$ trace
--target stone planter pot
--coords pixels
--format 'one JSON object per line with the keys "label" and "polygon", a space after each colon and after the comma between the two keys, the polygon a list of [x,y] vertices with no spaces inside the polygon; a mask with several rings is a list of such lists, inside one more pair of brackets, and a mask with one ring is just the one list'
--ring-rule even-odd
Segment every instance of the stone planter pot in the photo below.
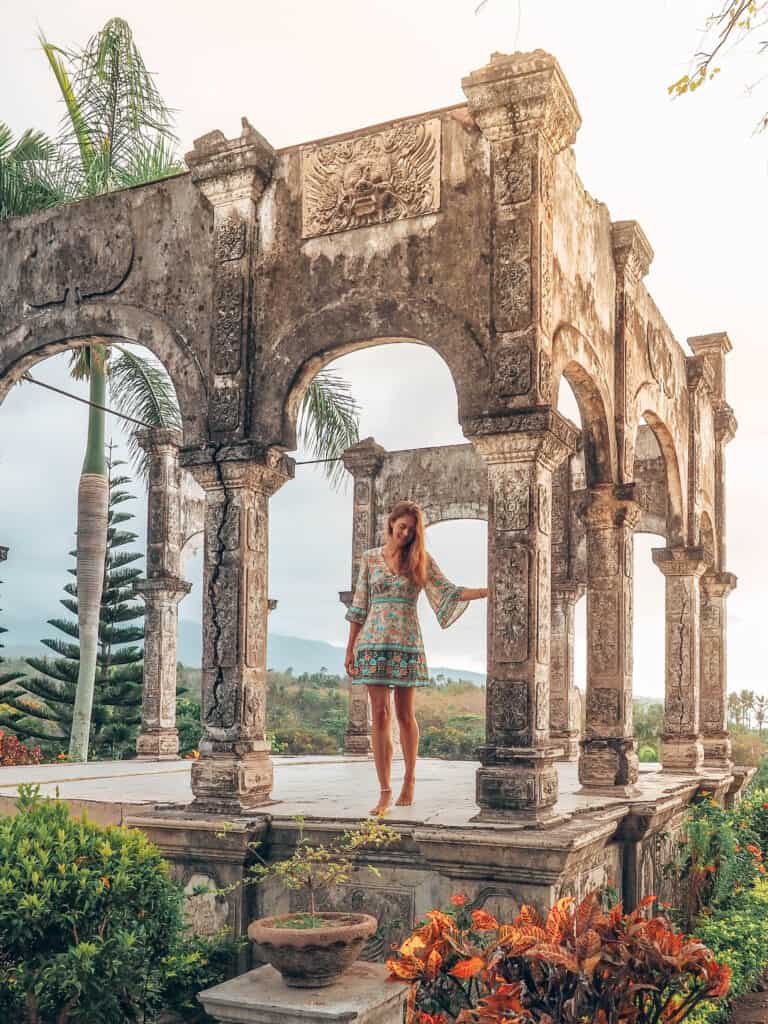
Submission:
{"label": "stone planter pot", "polygon": [[289,923],[292,918],[305,917],[305,914],[291,914],[255,920],[248,927],[248,936],[254,944],[257,956],[272,965],[281,975],[286,985],[293,987],[312,988],[329,986],[356,960],[367,938],[374,933],[378,925],[376,918],[366,914],[324,913],[314,915],[328,923],[316,928],[291,928]]}

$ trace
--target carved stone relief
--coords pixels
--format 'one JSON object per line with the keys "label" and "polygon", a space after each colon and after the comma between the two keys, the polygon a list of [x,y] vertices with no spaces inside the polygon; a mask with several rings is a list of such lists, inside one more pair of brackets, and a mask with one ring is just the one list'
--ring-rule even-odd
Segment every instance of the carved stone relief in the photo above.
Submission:
{"label": "carved stone relief", "polygon": [[649,322],[646,328],[646,341],[648,361],[653,378],[659,386],[664,395],[670,398],[676,393],[676,378],[674,362],[667,342],[662,332],[654,325]]}
{"label": "carved stone relief", "polygon": [[614,726],[620,722],[620,691],[614,688],[594,686],[588,688],[587,701],[587,722],[591,727],[604,726]]}
{"label": "carved stone relief", "polygon": [[553,263],[551,230],[546,223],[542,222],[540,226],[540,250],[539,254],[540,270],[540,320],[543,332],[549,336],[551,331],[553,295]]}
{"label": "carved stone relief", "polygon": [[538,597],[536,630],[537,642],[537,658],[540,663],[547,664],[549,660],[551,601],[551,579],[548,552],[541,547],[537,554],[538,565],[537,582],[537,593]]}
{"label": "carved stone relief", "polygon": [[537,486],[537,491],[538,499],[537,503],[538,513],[538,527],[541,532],[546,535],[550,534],[552,513],[551,492],[550,488],[544,484],[540,483]]}
{"label": "carved stone relief", "polygon": [[523,732],[529,727],[529,695],[528,684],[524,682],[505,682],[493,681],[489,688],[489,710],[490,724],[493,735],[498,739],[502,739],[506,734]]}
{"label": "carved stone relief", "polygon": [[209,418],[211,429],[217,431],[231,431],[236,430],[240,423],[240,389],[232,386],[222,386],[214,389],[211,395]]}
{"label": "carved stone relief", "polygon": [[507,563],[498,566],[498,576],[496,584],[495,621],[496,657],[499,662],[524,662],[529,656],[529,598],[530,554],[526,547],[517,544],[499,554],[499,561]]}
{"label": "carved stone relief", "polygon": [[215,257],[218,262],[227,262],[242,258],[245,253],[246,231],[246,223],[234,210],[227,218],[220,223],[216,230],[215,243]]}
{"label": "carved stone relief", "polygon": [[541,350],[539,354],[539,386],[540,398],[542,402],[550,402],[552,398],[552,361],[547,351]]}
{"label": "carved stone relief", "polygon": [[494,493],[494,524],[497,531],[507,532],[527,529],[530,522],[530,485],[526,482],[504,479],[496,485]]}
{"label": "carved stone relief", "polygon": [[236,266],[235,272],[220,272],[216,277],[214,292],[214,341],[213,348],[214,368],[216,373],[235,373],[240,368],[241,358],[241,341],[243,321],[243,278]]}
{"label": "carved stone relief", "polygon": [[524,339],[520,339],[500,344],[494,355],[496,389],[501,396],[516,396],[525,394],[530,391],[533,383],[532,374],[532,363],[533,357],[530,347]]}
{"label": "carved stone relief", "polygon": [[510,206],[527,201],[531,197],[533,185],[533,158],[531,153],[523,151],[516,151],[508,153],[499,153],[494,160],[494,197],[497,203],[502,206]]}
{"label": "carved stone relief", "polygon": [[184,915],[193,934],[202,937],[214,935],[228,924],[229,908],[226,897],[217,892],[219,887],[214,878],[203,874],[193,873],[184,887]]}
{"label": "carved stone relief", "polygon": [[618,669],[618,640],[619,636],[618,595],[615,591],[591,591],[588,598],[590,603],[588,625],[592,670],[597,673],[614,672]]}
{"label": "carved stone relief", "polygon": [[302,191],[303,237],[308,238],[433,213],[440,208],[440,170],[441,126],[438,118],[426,121],[402,123],[378,133],[305,149],[302,153]]}

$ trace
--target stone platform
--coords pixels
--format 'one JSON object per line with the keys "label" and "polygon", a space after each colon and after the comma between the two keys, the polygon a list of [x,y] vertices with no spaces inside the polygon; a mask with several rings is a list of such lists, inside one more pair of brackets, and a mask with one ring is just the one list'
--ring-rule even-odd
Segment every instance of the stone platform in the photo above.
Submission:
{"label": "stone platform", "polygon": [[[662,773],[657,766],[643,766],[637,793],[629,797],[579,790],[576,764],[559,764],[560,788],[556,825],[536,829],[514,820],[492,824],[473,820],[478,810],[474,800],[477,763],[420,759],[415,806],[392,809],[387,819],[402,835],[399,845],[371,853],[370,861],[381,873],[379,878],[361,866],[349,883],[335,891],[327,909],[365,910],[380,918],[380,929],[366,947],[365,958],[381,960],[427,910],[445,904],[452,893],[466,892],[472,908],[484,907],[505,918],[515,914],[523,901],[544,909],[565,893],[578,897],[595,887],[612,886],[630,907],[647,893],[665,894],[664,864],[670,860],[687,805],[702,788],[726,803],[735,799],[749,772],[745,770],[702,776]],[[199,890],[221,888],[241,880],[254,856],[252,843],[267,860],[290,854],[299,828],[294,816],[303,815],[308,836],[319,841],[365,817],[378,795],[373,761],[364,757],[274,757],[274,803],[237,818],[191,813],[190,761],[132,761],[0,768],[0,813],[11,813],[20,783],[38,783],[43,793],[67,799],[74,813],[85,811],[93,821],[141,828],[161,847],[188,893],[188,913],[197,931],[209,934],[226,923],[242,934],[252,918],[302,908],[294,893],[290,898],[273,884],[237,889],[225,896]],[[402,776],[402,762],[395,762],[393,777],[395,793]]]}

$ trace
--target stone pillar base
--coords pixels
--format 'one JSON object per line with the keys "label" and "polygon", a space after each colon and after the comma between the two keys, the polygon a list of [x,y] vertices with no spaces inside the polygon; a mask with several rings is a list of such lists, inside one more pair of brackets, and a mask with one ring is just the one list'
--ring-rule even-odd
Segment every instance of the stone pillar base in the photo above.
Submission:
{"label": "stone pillar base", "polygon": [[732,755],[732,745],[729,733],[723,733],[719,735],[711,735],[702,737],[702,742],[704,754],[704,767],[730,771],[733,766]]}
{"label": "stone pillar base", "polygon": [[550,731],[550,738],[552,742],[563,750],[562,754],[555,759],[559,762],[576,762],[579,758],[580,746],[579,731]]}
{"label": "stone pillar base", "polygon": [[372,753],[372,745],[369,733],[362,734],[345,732],[344,751],[345,754],[358,755],[367,755]]}
{"label": "stone pillar base", "polygon": [[690,774],[695,774],[699,773],[704,763],[704,747],[700,736],[689,736],[676,734],[672,736],[662,736],[661,745],[661,758],[662,770],[666,772],[678,772]]}
{"label": "stone pillar base", "polygon": [[203,756],[192,764],[191,783],[195,797],[189,808],[195,812],[229,814],[239,814],[277,802],[270,799],[273,776],[273,770],[269,749],[248,752],[203,752]]}
{"label": "stone pillar base", "polygon": [[143,731],[138,735],[136,745],[137,755],[136,760],[179,760],[179,738],[177,729],[160,729]]}
{"label": "stone pillar base", "polygon": [[639,767],[635,740],[627,738],[599,737],[591,737],[581,741],[581,755],[579,761],[579,781],[583,789],[609,789],[617,795],[633,795],[637,790]]}
{"label": "stone pillar base", "polygon": [[562,816],[557,814],[555,808],[558,797],[558,774],[555,762],[562,752],[560,747],[544,750],[495,748],[493,754],[495,763],[485,764],[478,769],[476,776],[476,801],[481,809],[472,821],[527,821],[543,825],[556,823],[563,820]]}

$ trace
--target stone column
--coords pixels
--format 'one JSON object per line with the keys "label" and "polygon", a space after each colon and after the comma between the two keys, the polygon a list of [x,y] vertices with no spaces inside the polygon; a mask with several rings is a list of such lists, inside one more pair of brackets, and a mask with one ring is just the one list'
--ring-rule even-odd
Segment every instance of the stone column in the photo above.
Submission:
{"label": "stone column", "polygon": [[509,433],[489,433],[498,422],[486,421],[484,434],[475,423],[473,441],[489,468],[488,585],[489,589],[486,712],[486,739],[480,750],[481,766],[476,777],[480,821],[518,817],[544,822],[553,817],[558,794],[557,757],[563,752],[550,741],[551,498],[553,470],[576,447],[576,429],[555,411],[547,409],[505,419]]}
{"label": "stone column", "polygon": [[701,682],[700,719],[704,757],[704,767],[728,771],[732,768],[730,736],[727,725],[727,668],[726,639],[727,627],[726,604],[727,597],[736,586],[736,578],[733,574],[708,572],[701,579],[700,589],[701,595]]}
{"label": "stone column", "polygon": [[[345,467],[354,479],[351,592],[340,592],[340,600],[348,606],[356,582],[362,553],[374,546],[378,513],[375,496],[375,482],[385,454],[385,449],[376,443],[373,438],[367,438],[345,451],[342,457]],[[370,734],[370,720],[367,691],[364,686],[354,684],[349,677],[348,682],[348,724],[345,736],[344,753],[349,754],[369,754],[372,750]]]}
{"label": "stone column", "polygon": [[579,779],[583,787],[609,788],[615,792],[631,793],[637,782],[638,763],[632,725],[632,607],[633,585],[633,532],[642,511],[634,498],[634,485],[601,484],[591,487],[585,515],[587,540],[587,681],[585,734],[579,766]]}
{"label": "stone column", "polygon": [[703,765],[703,748],[700,731],[700,579],[707,568],[703,548],[672,547],[653,550],[653,559],[664,575],[666,582],[665,693],[664,727],[661,755],[663,771],[698,773]]}
{"label": "stone column", "polygon": [[246,395],[249,385],[249,361],[257,343],[253,289],[255,263],[259,249],[258,203],[270,178],[275,156],[272,146],[243,117],[241,136],[228,141],[218,129],[195,140],[193,150],[185,155],[193,181],[211,205],[213,213],[213,244],[212,249],[213,303],[211,329],[208,424],[213,442],[240,440],[246,437],[245,413]]}
{"label": "stone column", "polygon": [[554,745],[562,748],[563,752],[557,760],[570,762],[577,761],[579,756],[580,722],[580,702],[574,679],[575,605],[584,592],[584,586],[573,581],[559,582],[553,579],[552,588],[551,619],[550,685],[550,737]]}
{"label": "stone column", "polygon": [[200,759],[192,764],[193,810],[212,813],[238,814],[269,802],[272,782],[272,767],[269,744],[266,738],[266,671],[268,600],[268,499],[293,473],[293,462],[276,449],[242,448],[240,461],[232,458],[239,450],[232,445],[228,462],[200,454],[196,463],[191,457],[186,463],[206,492],[205,555],[203,594],[203,651],[202,722],[204,729]]}
{"label": "stone column", "polygon": [[146,604],[141,729],[137,739],[137,756],[142,759],[174,759],[178,757],[179,743],[176,725],[176,687],[178,603],[191,590],[191,584],[181,579],[181,471],[179,467],[179,449],[182,442],[181,431],[170,428],[152,428],[138,432],[138,441],[149,457],[146,579],[135,581],[133,588]]}

